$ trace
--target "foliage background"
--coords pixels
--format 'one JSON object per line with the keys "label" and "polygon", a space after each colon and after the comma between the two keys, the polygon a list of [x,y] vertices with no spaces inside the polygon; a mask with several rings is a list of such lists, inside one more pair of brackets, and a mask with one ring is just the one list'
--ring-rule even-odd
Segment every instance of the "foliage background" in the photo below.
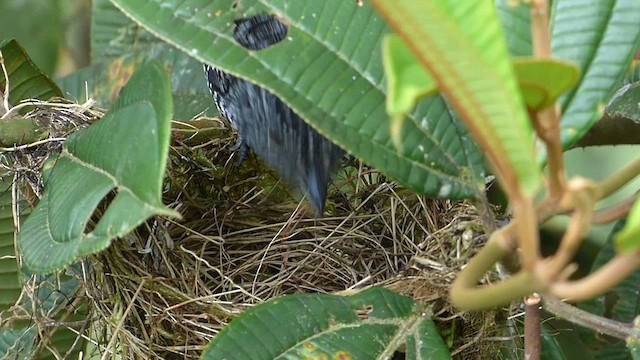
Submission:
{"label": "foliage background", "polygon": [[[59,78],[89,65],[91,57],[90,41],[91,13],[91,0],[5,0],[0,2],[0,39],[15,38],[24,46],[36,64],[49,75]],[[633,151],[631,146],[606,146],[571,150],[565,153],[566,162],[569,175],[581,174],[596,179],[602,179],[629,161]],[[633,182],[622,191],[603,202],[603,206],[614,203],[629,196],[640,187],[640,179]],[[609,233],[611,226],[600,226],[593,229],[591,239],[601,241]],[[204,93],[205,89],[204,79],[201,83],[191,84],[195,87],[201,87]],[[551,227],[562,226],[562,221],[546,225]]]}
{"label": "foliage background", "polygon": [[[90,64],[91,52],[89,45],[91,0],[5,0],[0,2],[0,39],[15,38],[23,45],[39,67],[48,74],[58,79]],[[575,149],[565,153],[569,175],[580,174],[596,179],[602,179],[631,160],[632,147],[618,146],[616,147],[594,147],[583,149]],[[640,180],[636,180],[624,190],[605,202],[603,206],[626,197],[638,189]],[[611,227],[600,227],[593,230],[593,241],[604,241]],[[192,86],[201,88],[202,92],[206,92],[204,80],[195,75]],[[561,224],[552,223],[549,227],[561,226]]]}

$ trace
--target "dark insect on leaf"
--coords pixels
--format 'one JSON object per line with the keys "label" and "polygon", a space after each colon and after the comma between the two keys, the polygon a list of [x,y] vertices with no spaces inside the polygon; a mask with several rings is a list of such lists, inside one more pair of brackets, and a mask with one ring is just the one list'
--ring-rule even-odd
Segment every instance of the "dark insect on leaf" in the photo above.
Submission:
{"label": "dark insect on leaf", "polygon": [[[332,173],[338,168],[343,151],[312,128],[281,100],[270,92],[252,83],[205,64],[205,70],[209,87],[221,115],[227,118],[238,133],[238,141],[234,148],[240,151],[239,162],[243,159],[249,147],[269,166],[276,170],[282,178],[301,187],[307,194],[311,204],[318,215],[322,214],[326,197],[327,186]],[[235,21],[234,38],[240,45],[250,50],[261,50],[280,42],[287,36],[287,25],[270,15],[260,15]]]}

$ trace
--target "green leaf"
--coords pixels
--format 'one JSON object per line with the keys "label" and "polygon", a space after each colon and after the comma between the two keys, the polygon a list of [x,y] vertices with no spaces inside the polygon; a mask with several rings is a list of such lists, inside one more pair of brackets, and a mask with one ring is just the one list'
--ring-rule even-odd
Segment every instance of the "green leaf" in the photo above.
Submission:
{"label": "green leaf", "polygon": [[[31,60],[24,49],[14,40],[5,40],[0,45],[0,50],[1,54],[0,59],[4,61],[9,78],[9,101],[12,106],[15,106],[24,100],[33,99],[47,100],[54,96],[63,97],[61,90],[43,73],[38,68]],[[0,74],[0,89],[5,90],[6,82],[3,74]]]}
{"label": "green leaf", "polygon": [[497,13],[502,24],[504,34],[508,49],[512,57],[531,57],[533,53],[531,34],[530,5],[518,1],[515,7],[512,0],[495,0]]}
{"label": "green leaf", "polygon": [[436,360],[442,360],[451,359],[451,356],[440,335],[433,321],[424,317],[418,321],[415,327],[415,331],[408,331],[405,337],[406,341],[406,360],[421,360],[425,359]]}
{"label": "green leaf", "polygon": [[[0,314],[5,310],[14,305],[20,296],[22,285],[16,256],[14,236],[14,222],[12,208],[12,201],[13,197],[11,191],[12,177],[0,177],[0,280]],[[20,210],[28,213],[30,209],[26,205],[24,201],[19,201],[17,205]]]}
{"label": "green leaf", "polygon": [[41,124],[41,122],[36,119],[32,118],[10,117],[5,119],[0,119],[0,147],[6,147],[17,146],[31,143],[35,141],[43,140],[49,136],[49,132],[47,128]]}
{"label": "green leaf", "polygon": [[[351,1],[335,0],[320,1],[248,0],[243,1],[171,0],[160,3],[125,0],[111,0],[114,4],[154,34],[195,58],[264,87],[281,98],[298,114],[320,132],[347,150],[415,191],[435,197],[463,198],[476,196],[484,184],[482,156],[440,97],[433,97],[420,102],[404,124],[402,153],[396,150],[389,133],[389,120],[384,108],[385,94],[381,47],[383,36],[390,31],[366,1],[362,7]],[[288,36],[283,42],[264,50],[250,52],[233,41],[233,21],[262,13],[277,14],[289,27]]]}
{"label": "green leaf", "polygon": [[385,73],[387,76],[387,84],[388,92],[386,102],[386,108],[388,113],[393,117],[400,116],[404,116],[414,108],[418,99],[432,92],[436,91],[436,85],[430,77],[426,70],[424,70],[404,43],[397,35],[387,35],[383,43],[383,63],[385,67]]}
{"label": "green leaf", "polygon": [[637,251],[640,246],[640,198],[634,204],[627,218],[626,224],[617,234],[615,238],[615,243],[618,253],[627,253]]}
{"label": "green leaf", "polygon": [[[24,311],[34,318],[45,315],[48,319],[59,320],[61,311],[67,311],[69,302],[79,288],[80,283],[77,278],[68,276],[64,274],[53,274],[45,276],[36,276],[26,281],[30,283],[30,289],[28,294],[23,294],[18,317],[13,319],[9,313],[3,313],[3,319],[6,325],[0,333],[0,358],[21,359],[55,359],[50,351],[44,349],[43,345],[39,344],[41,351],[34,355],[34,344],[38,340],[45,343],[50,347],[56,347],[59,353],[66,353],[75,341],[76,351],[70,353],[69,357],[77,359],[82,341],[76,342],[78,336],[75,331],[62,327],[57,329],[52,337],[38,338],[40,334],[37,327],[42,325],[31,321],[24,321]],[[84,302],[75,302],[73,308],[77,310],[64,319],[69,322],[74,321],[80,322],[92,315],[83,306]]]}
{"label": "green leaf", "polygon": [[[627,341],[627,347],[629,350],[631,354],[633,359],[636,360],[640,359],[640,341],[636,338],[629,338]],[[636,317],[633,322],[633,326],[636,330],[640,330],[640,317]]]}
{"label": "green leaf", "polygon": [[530,196],[536,193],[541,183],[541,172],[535,158],[532,131],[506,47],[494,4],[490,2],[459,2],[443,0],[426,2],[415,0],[393,1],[371,0],[393,28],[408,44],[413,53],[428,70],[442,92],[472,133],[482,149],[491,160],[501,181],[508,191],[518,191]]}
{"label": "green leaf", "polygon": [[23,360],[32,359],[34,354],[33,355],[34,340],[37,334],[37,330],[34,326],[29,328],[7,329],[0,332],[0,358],[5,359],[16,359]]}
{"label": "green leaf", "polygon": [[539,110],[553,105],[561,95],[575,86],[580,77],[579,70],[576,66],[562,61],[551,59],[534,59],[519,59],[514,62],[514,68],[523,96],[523,98],[528,108],[534,110]]}
{"label": "green leaf", "polygon": [[619,89],[606,107],[606,113],[613,118],[623,119],[627,119],[639,124],[640,124],[640,109],[637,104],[640,104],[640,82],[633,82],[635,83],[628,84]]}
{"label": "green leaf", "polygon": [[[129,81],[111,110],[99,121],[87,129],[75,133],[67,138],[62,154],[56,159],[48,177],[44,195],[33,212],[24,223],[18,240],[18,244],[25,268],[28,272],[41,273],[52,272],[69,264],[79,257],[100,251],[107,247],[113,238],[124,235],[149,217],[155,214],[178,216],[176,212],[165,207],[161,203],[162,180],[167,158],[172,107],[168,77],[159,65],[151,63],[142,67]],[[85,232],[88,223],[97,206],[114,188],[117,193],[93,230]],[[141,136],[145,136],[145,141],[140,141]]]}
{"label": "green leaf", "polygon": [[386,99],[386,108],[387,112],[391,117],[391,135],[396,147],[402,151],[402,128],[406,115],[413,110],[418,100],[429,93],[435,92],[436,85],[425,70],[420,65],[401,39],[394,35],[387,35],[383,43],[383,62],[387,79],[387,85],[388,93]]}
{"label": "green leaf", "polygon": [[583,0],[559,0],[553,2],[552,19],[552,50],[555,57],[577,64],[581,70],[583,77],[575,89],[560,99],[563,116],[561,120],[561,134],[563,146],[569,147],[577,142],[601,116],[604,106],[623,78],[640,43],[640,3],[636,0],[605,0],[593,2],[586,6]]}
{"label": "green leaf", "polygon": [[202,354],[202,360],[240,358],[244,359],[307,358],[375,359],[383,352],[390,356],[399,344],[396,339],[408,338],[413,346],[410,352],[422,354],[434,354],[433,359],[451,359],[433,323],[428,317],[416,312],[417,304],[410,299],[381,288],[373,288],[352,296],[345,297],[322,294],[304,294],[287,296],[264,303],[246,311],[228,325],[215,337]]}
{"label": "green leaf", "polygon": [[544,322],[541,327],[541,359],[550,360],[566,360],[567,358],[562,348],[558,342],[556,338],[557,334],[554,334],[552,329]]}

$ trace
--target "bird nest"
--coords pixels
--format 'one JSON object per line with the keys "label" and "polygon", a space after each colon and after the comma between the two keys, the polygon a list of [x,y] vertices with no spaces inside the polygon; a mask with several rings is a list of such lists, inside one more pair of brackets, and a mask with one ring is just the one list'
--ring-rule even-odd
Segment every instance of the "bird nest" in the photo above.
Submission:
{"label": "bird nest", "polygon": [[[107,250],[82,260],[72,275],[81,281],[78,290],[69,295],[69,303],[82,309],[84,320],[70,327],[83,339],[91,342],[96,353],[118,353],[124,358],[195,359],[216,333],[247,308],[280,296],[297,293],[323,293],[346,294],[372,286],[383,286],[415,299],[433,304],[434,318],[443,333],[450,333],[448,344],[459,359],[492,358],[497,346],[486,340],[497,333],[493,312],[470,314],[456,312],[448,303],[448,289],[459,270],[486,240],[474,207],[468,202],[429,199],[404,189],[377,171],[356,160],[347,160],[330,186],[324,218],[314,218],[309,208],[252,154],[239,165],[231,148],[235,141],[233,131],[220,119],[200,118],[189,122],[174,124],[165,184],[164,203],[183,214],[181,220],[158,217],[151,219],[124,238],[115,240]],[[64,123],[52,137],[59,137],[69,132],[69,126],[84,126],[100,116],[101,112],[88,105],[78,105],[41,103],[28,116],[37,116],[54,124]],[[40,182],[36,175],[45,157],[59,148],[59,142],[47,142],[10,153],[16,161],[15,171],[39,194]],[[38,325],[43,340],[52,327],[44,323]]]}

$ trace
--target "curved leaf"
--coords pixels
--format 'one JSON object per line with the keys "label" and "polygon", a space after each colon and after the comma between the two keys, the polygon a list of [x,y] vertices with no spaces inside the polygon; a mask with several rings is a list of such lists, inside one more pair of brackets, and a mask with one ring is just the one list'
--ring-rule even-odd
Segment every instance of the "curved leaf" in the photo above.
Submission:
{"label": "curved leaf", "polygon": [[552,48],[554,56],[579,65],[583,76],[576,89],[560,99],[563,116],[561,122],[561,134],[563,146],[569,147],[579,140],[601,116],[603,106],[621,82],[640,43],[640,3],[636,0],[606,0],[590,2],[588,6],[581,0],[559,0],[553,2],[552,21]]}
{"label": "curved leaf", "polygon": [[627,253],[637,251],[640,247],[640,200],[636,200],[628,215],[625,225],[615,236],[615,242],[616,250],[620,253]]}
{"label": "curved leaf", "polygon": [[[14,40],[5,40],[0,45],[1,58],[6,67],[9,78],[9,103],[14,106],[27,99],[34,99],[47,100],[55,96],[62,97],[62,91],[43,73],[39,69],[31,60],[24,49]],[[4,93],[5,83],[4,74],[0,73],[0,87]]]}
{"label": "curved leaf", "polygon": [[[232,1],[183,0],[153,1],[111,0],[114,4],[153,33],[202,62],[207,62],[232,74],[259,84],[280,97],[295,111],[325,136],[413,190],[432,196],[458,198],[475,196],[484,183],[481,155],[440,97],[431,98],[421,102],[405,123],[403,131],[403,151],[398,153],[390,138],[389,121],[384,109],[385,97],[381,51],[381,42],[388,29],[366,1],[361,7],[354,2],[341,0],[313,1],[258,0]],[[284,41],[265,50],[249,52],[233,41],[233,20],[265,12],[275,14],[289,26],[288,36]]]}
{"label": "curved leaf", "polygon": [[403,116],[413,110],[418,99],[428,93],[436,91],[436,85],[431,78],[426,70],[423,69],[410,51],[399,37],[395,35],[388,35],[385,39],[383,45],[383,51],[385,71],[387,75],[387,83],[388,93],[386,101],[386,107],[387,111],[392,117]]}
{"label": "curved leaf", "polygon": [[[202,356],[204,360],[240,358],[244,359],[307,358],[375,359],[384,354],[391,355],[406,337],[411,348],[406,350],[416,358],[450,359],[448,352],[433,323],[428,317],[416,313],[416,305],[412,300],[382,288],[373,288],[353,296],[344,297],[320,294],[306,294],[286,296],[257,306],[245,312],[223,329],[206,348]],[[431,357],[419,357],[427,353]]]}
{"label": "curved leaf", "polygon": [[423,1],[413,0],[393,1],[371,0],[394,29],[408,44],[414,54],[429,71],[439,88],[468,127],[483,150],[491,160],[503,185],[508,192],[521,192],[531,197],[539,188],[542,176],[534,155],[533,135],[506,47],[494,5],[490,2]]}
{"label": "curved leaf", "polygon": [[[131,79],[109,113],[101,120],[87,129],[74,133],[66,140],[62,154],[55,161],[55,165],[49,171],[44,196],[24,223],[18,240],[18,244],[25,268],[29,272],[51,272],[71,263],[78,257],[97,252],[107,247],[113,238],[123,235],[154,214],[177,216],[175,212],[163,206],[161,202],[162,178],[166,164],[172,106],[167,75],[158,65],[152,63],[142,67]],[[101,201],[113,189],[117,189],[117,194],[92,231],[85,233],[87,223]],[[140,136],[145,136],[147,141],[140,141]]]}
{"label": "curved leaf", "polygon": [[578,68],[573,65],[562,61],[551,59],[530,59],[519,59],[514,62],[514,67],[523,96],[525,102],[530,109],[537,110],[545,108],[554,104],[561,95],[572,88],[577,82],[580,76]]}

